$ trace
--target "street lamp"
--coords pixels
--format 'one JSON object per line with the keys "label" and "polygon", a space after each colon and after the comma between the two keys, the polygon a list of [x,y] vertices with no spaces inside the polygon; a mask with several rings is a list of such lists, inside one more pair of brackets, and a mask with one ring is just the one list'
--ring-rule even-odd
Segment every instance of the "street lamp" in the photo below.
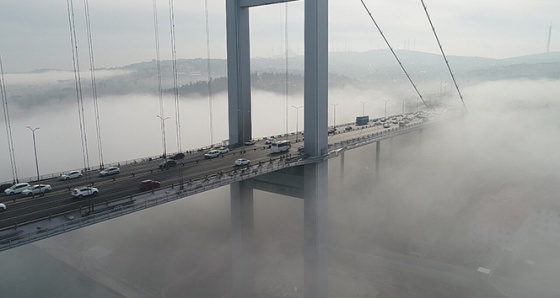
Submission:
{"label": "street lamp", "polygon": [[40,179],[38,163],[37,151],[36,144],[35,131],[39,129],[40,129],[40,127],[32,128],[29,126],[26,127],[32,131],[34,150],[34,151],[36,167],[37,177],[37,181],[41,180]]}
{"label": "street lamp", "polygon": [[299,114],[299,109],[303,107],[304,106],[296,106],[292,105],[292,107],[296,109],[296,142],[298,142],[298,136],[299,132],[298,130]]}
{"label": "street lamp", "polygon": [[386,106],[387,108],[387,102],[391,101],[386,99],[384,100],[385,104],[385,114],[384,118],[386,118],[386,113],[387,115],[386,110],[387,112]]}
{"label": "street lamp", "polygon": [[365,104],[368,102],[366,101],[361,101],[362,105],[362,116],[365,116]]}
{"label": "street lamp", "polygon": [[336,106],[339,104],[337,103],[335,104],[330,104],[333,106],[334,110],[333,124],[333,128],[336,127]]}
{"label": "street lamp", "polygon": [[159,115],[155,115],[161,120],[161,131],[162,135],[163,151],[163,157],[166,158],[166,145],[165,128],[165,120],[169,119],[171,117],[167,117],[163,118],[163,117]]}

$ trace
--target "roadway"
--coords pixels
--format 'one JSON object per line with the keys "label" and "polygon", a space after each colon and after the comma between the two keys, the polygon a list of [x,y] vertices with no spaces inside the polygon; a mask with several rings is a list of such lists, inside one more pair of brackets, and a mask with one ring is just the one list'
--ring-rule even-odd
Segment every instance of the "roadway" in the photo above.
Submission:
{"label": "roadway", "polygon": [[[258,140],[254,145],[231,148],[231,151],[219,157],[211,159],[205,159],[204,155],[207,151],[200,150],[185,152],[185,158],[178,160],[177,166],[167,169],[160,169],[159,165],[164,159],[145,159],[145,161],[120,166],[120,173],[112,176],[100,177],[96,171],[87,173],[88,177],[84,177],[65,181],[60,181],[57,177],[40,181],[41,184],[48,184],[52,185],[52,191],[42,196],[26,197],[20,194],[8,196],[1,194],[0,201],[6,205],[8,209],[0,214],[0,231],[42,218],[58,215],[77,210],[86,211],[92,206],[142,194],[138,187],[142,180],[149,179],[161,181],[161,188],[168,188],[177,186],[183,183],[199,183],[203,180],[218,175],[223,175],[233,171],[238,171],[240,167],[234,167],[235,160],[242,157],[250,160],[252,165],[268,162],[275,159],[299,156],[298,147],[303,145],[303,136],[299,134],[297,143],[295,134],[291,134],[287,137],[292,143],[291,151],[279,154],[271,152],[263,139]],[[396,124],[391,123],[391,128],[385,128],[381,125],[374,125],[371,121],[369,126],[342,125],[338,126],[337,134],[329,134],[329,145],[355,139],[368,135],[393,130]],[[76,199],[71,196],[71,189],[86,185],[92,185],[99,189],[99,195]],[[416,117],[410,121],[409,125],[417,125],[423,121]],[[277,136],[276,140],[282,140],[286,138]],[[344,130],[348,126],[353,130]]]}

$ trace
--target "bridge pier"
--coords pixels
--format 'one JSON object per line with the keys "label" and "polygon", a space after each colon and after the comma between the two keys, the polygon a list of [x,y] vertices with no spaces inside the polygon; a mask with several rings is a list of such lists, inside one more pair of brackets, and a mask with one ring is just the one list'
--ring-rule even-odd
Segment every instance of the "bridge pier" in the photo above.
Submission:
{"label": "bridge pier", "polygon": [[328,244],[327,237],[328,231],[327,224],[328,174],[328,161],[322,161],[317,163],[304,166],[305,177],[304,190],[304,286],[304,293],[306,298],[320,297],[327,297],[327,266]]}
{"label": "bridge pier", "polygon": [[377,141],[376,144],[376,161],[375,165],[376,177],[379,177],[380,159],[380,157],[381,145],[380,147],[381,141]]}
{"label": "bridge pier", "polygon": [[340,161],[341,159],[340,166],[340,171],[341,179],[345,178],[344,177],[344,160],[345,154],[343,151],[340,156]]}
{"label": "bridge pier", "polygon": [[245,181],[240,182],[236,182],[230,185],[231,203],[231,234],[232,256],[232,293],[233,297],[256,297],[255,290],[255,252],[254,229],[253,194],[253,189],[247,186]]}
{"label": "bridge pier", "polygon": [[[289,184],[303,174],[303,187],[304,210],[304,249],[305,253],[304,270],[305,298],[327,297],[326,250],[327,227],[328,171],[327,161],[323,160],[328,148],[328,0],[305,1],[304,98],[304,124],[305,128],[304,151],[311,158],[317,163],[305,165],[298,169],[292,170],[292,178],[288,175],[291,171],[277,171],[277,176],[283,179],[265,181],[267,176],[253,184],[273,189],[278,189],[278,185],[287,184],[297,193],[298,182]],[[293,1],[295,0],[226,0],[227,34],[228,88],[229,144],[240,144],[252,139],[251,110],[249,8],[264,5]],[[253,297],[254,283],[253,194],[248,182],[238,182],[231,186],[232,237],[234,297]]]}

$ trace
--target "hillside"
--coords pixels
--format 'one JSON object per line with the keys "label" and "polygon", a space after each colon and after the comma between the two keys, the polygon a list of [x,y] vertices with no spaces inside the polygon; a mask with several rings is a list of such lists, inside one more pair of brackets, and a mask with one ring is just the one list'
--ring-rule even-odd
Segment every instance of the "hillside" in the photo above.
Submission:
{"label": "hillside", "polygon": [[[501,59],[493,59],[477,57],[448,56],[449,63],[459,84],[463,82],[475,83],[480,81],[514,79],[560,79],[560,53],[556,52]],[[338,52],[330,53],[329,62],[329,88],[352,86],[358,89],[371,88],[383,88],[390,90],[401,84],[408,84],[407,79],[389,50],[377,50],[364,52]],[[117,68],[98,70],[116,74],[97,78],[97,92],[99,96],[120,95],[134,93],[157,94],[157,72],[156,61],[152,60]],[[75,100],[74,80],[68,78],[52,83],[34,86],[30,84],[10,85],[10,81],[6,81],[8,95],[16,106],[24,108]],[[449,74],[441,55],[403,50],[398,50],[397,55],[415,83],[419,85],[449,80]],[[252,89],[281,93],[286,91],[285,74],[285,60],[278,58],[256,58],[251,61]],[[208,90],[207,60],[203,59],[179,59],[177,62],[180,97],[207,96]],[[227,91],[227,67],[225,59],[212,59],[210,62],[212,74],[212,92],[218,93]],[[289,63],[289,93],[303,92],[303,56],[291,56]],[[170,92],[173,86],[171,61],[161,61],[163,92]],[[82,78],[83,94],[87,97],[92,93],[88,77]],[[48,76],[53,73],[43,69],[32,74],[36,76]]]}

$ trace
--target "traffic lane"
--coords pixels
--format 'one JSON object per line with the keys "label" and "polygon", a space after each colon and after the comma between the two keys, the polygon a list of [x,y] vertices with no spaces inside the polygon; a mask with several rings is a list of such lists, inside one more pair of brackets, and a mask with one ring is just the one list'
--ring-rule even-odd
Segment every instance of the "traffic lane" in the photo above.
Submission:
{"label": "traffic lane", "polygon": [[30,202],[23,207],[12,209],[15,216],[19,216],[18,220],[21,222],[22,218],[27,218],[26,213],[33,213],[36,217],[41,211],[43,216],[64,212],[69,206],[75,209],[131,196],[140,193],[139,184],[143,179],[151,179],[161,181],[163,188],[183,182],[200,179],[220,173],[235,170],[234,161],[241,157],[251,160],[253,165],[259,162],[266,162],[289,154],[298,155],[294,146],[289,152],[275,154],[271,153],[267,145],[253,145],[239,148],[214,159],[187,160],[192,164],[184,163],[165,171],[154,167],[158,163],[154,160],[134,165],[137,167],[123,167],[120,173],[112,176],[91,178],[91,182],[99,189],[100,194],[95,197],[86,198],[81,200],[72,199],[69,190],[75,186],[82,186],[84,181],[76,181],[71,185],[64,185],[65,189],[60,190],[46,200]]}

